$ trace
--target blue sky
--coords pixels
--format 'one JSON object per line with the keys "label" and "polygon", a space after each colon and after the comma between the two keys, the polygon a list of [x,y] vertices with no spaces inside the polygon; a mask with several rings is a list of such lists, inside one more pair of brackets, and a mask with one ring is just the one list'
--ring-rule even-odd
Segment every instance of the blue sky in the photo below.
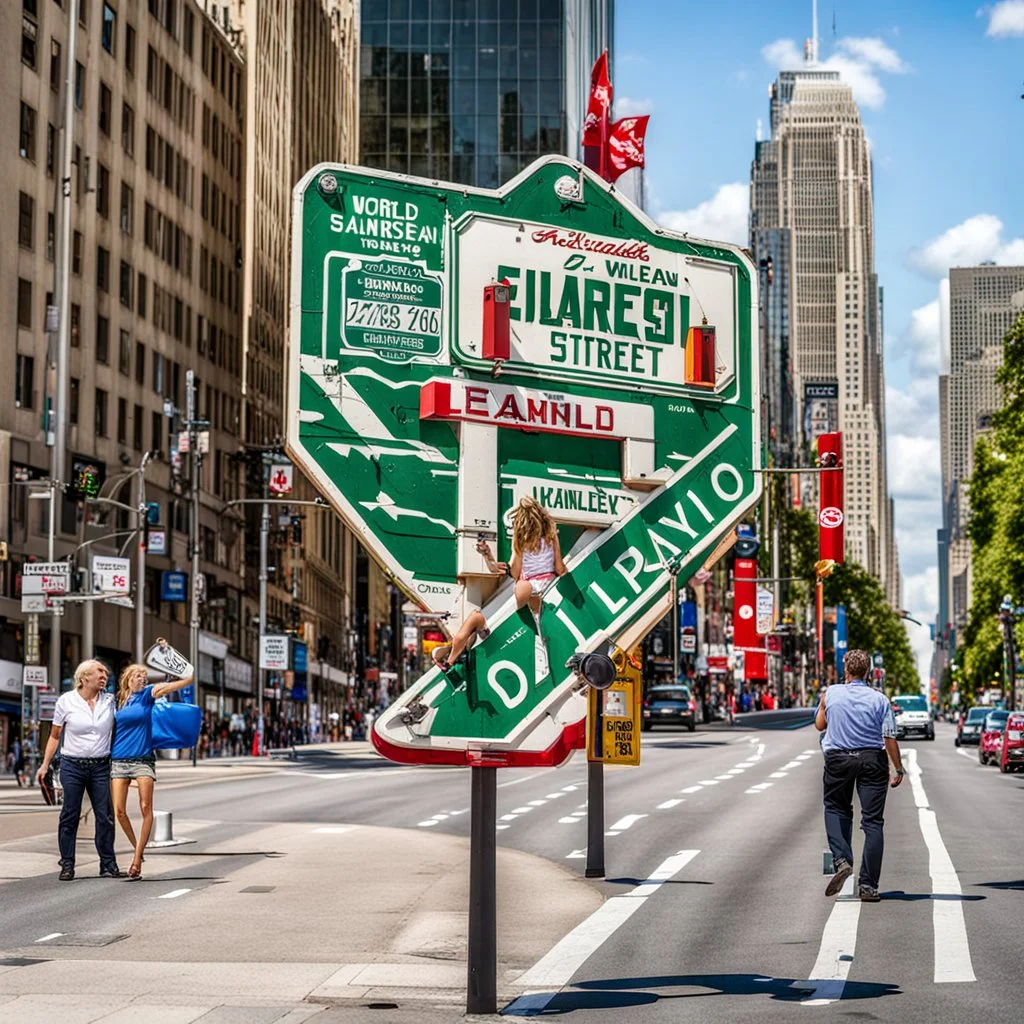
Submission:
{"label": "blue sky", "polygon": [[[938,287],[949,266],[974,264],[986,259],[1024,265],[1024,41],[1024,0],[1009,0],[983,5],[955,0],[900,2],[819,0],[819,61],[837,68],[853,88],[873,150],[877,274],[884,289],[889,484],[896,501],[897,530],[905,582],[905,606],[925,622],[935,618],[937,580],[935,531],[939,523],[940,481],[937,400],[939,354]],[[670,227],[746,244],[747,186],[758,120],[768,134],[768,86],[781,66],[793,67],[811,30],[811,0],[735,0],[727,5],[666,0],[631,0],[618,3],[613,76],[617,113],[652,113],[647,140],[647,207],[652,216]],[[924,675],[930,654],[926,630],[909,627]]]}

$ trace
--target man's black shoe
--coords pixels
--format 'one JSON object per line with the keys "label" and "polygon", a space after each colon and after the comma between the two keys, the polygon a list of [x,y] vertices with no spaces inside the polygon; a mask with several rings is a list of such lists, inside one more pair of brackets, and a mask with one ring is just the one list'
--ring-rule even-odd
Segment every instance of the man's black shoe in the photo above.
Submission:
{"label": "man's black shoe", "polygon": [[116,868],[114,869],[101,871],[99,875],[100,878],[123,878],[127,877],[127,873]]}
{"label": "man's black shoe", "polygon": [[835,866],[835,872],[826,889],[825,894],[828,898],[838,894],[853,871],[852,865],[842,860],[837,860]]}
{"label": "man's black shoe", "polygon": [[862,902],[868,902],[872,903],[880,901],[880,896],[877,888],[861,884],[859,887],[859,897]]}
{"label": "man's black shoe", "polygon": [[74,880],[75,876],[74,868],[62,868],[59,877],[59,881],[69,881]]}

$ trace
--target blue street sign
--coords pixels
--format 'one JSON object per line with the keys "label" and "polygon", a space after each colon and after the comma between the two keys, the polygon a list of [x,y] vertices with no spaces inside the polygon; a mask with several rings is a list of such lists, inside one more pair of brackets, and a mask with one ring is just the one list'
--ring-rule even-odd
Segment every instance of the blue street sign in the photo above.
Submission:
{"label": "blue street sign", "polygon": [[147,512],[147,522],[151,525],[158,525],[160,521],[160,506],[159,502],[146,502]]}
{"label": "blue street sign", "polygon": [[697,630],[697,607],[696,602],[688,601],[682,601],[680,604],[680,630]]}
{"label": "blue street sign", "polygon": [[173,571],[166,571],[161,573],[161,601],[184,603],[187,599],[188,585],[188,573]]}
{"label": "blue street sign", "polygon": [[838,605],[836,609],[835,651],[837,675],[839,679],[843,680],[845,657],[848,645],[846,609],[844,605]]}
{"label": "blue street sign", "polygon": [[295,641],[292,646],[293,654],[292,668],[297,673],[305,673],[307,670],[308,657],[307,659],[307,644]]}

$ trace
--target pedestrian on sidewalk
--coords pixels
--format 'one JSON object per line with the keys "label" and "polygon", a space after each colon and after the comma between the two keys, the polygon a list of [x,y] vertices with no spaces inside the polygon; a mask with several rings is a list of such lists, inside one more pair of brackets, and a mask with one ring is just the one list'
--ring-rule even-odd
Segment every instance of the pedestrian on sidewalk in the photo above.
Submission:
{"label": "pedestrian on sidewalk", "polygon": [[58,828],[61,871],[58,879],[66,881],[74,880],[76,845],[83,795],[88,792],[95,820],[95,844],[100,861],[100,878],[123,878],[126,874],[118,869],[114,848],[114,819],[110,791],[110,754],[115,711],[114,695],[106,691],[109,670],[97,660],[86,660],[77,667],[74,674],[75,689],[60,696],[55,705],[52,726],[37,777],[40,782],[46,775],[59,746],[61,746],[60,776],[63,789],[63,799]]}
{"label": "pedestrian on sidewalk", "polygon": [[[858,894],[862,902],[879,902],[878,890],[884,847],[884,810],[888,788],[899,786],[905,775],[896,735],[896,725],[890,703],[883,693],[869,686],[866,680],[871,664],[869,655],[864,650],[850,650],[845,657],[845,683],[829,686],[823,693],[815,717],[815,726],[825,734],[821,744],[825,759],[823,784],[825,828],[833,858],[835,872],[826,889],[826,896],[837,895],[853,871],[852,831],[853,827],[853,795],[856,788],[861,810],[861,827],[865,836],[859,879]],[[890,781],[889,760],[896,771]]]}
{"label": "pedestrian on sidewalk", "polygon": [[[156,778],[152,731],[152,719],[155,700],[192,684],[193,676],[149,685],[147,665],[132,664],[123,670],[118,684],[115,735],[112,749],[111,776],[111,790],[116,818],[134,850],[133,859],[127,874],[129,880],[141,880],[141,867],[145,847],[149,840],[153,824],[153,792]],[[142,821],[137,838],[127,808],[128,789],[133,779],[137,784]],[[167,644],[162,638],[158,643]]]}

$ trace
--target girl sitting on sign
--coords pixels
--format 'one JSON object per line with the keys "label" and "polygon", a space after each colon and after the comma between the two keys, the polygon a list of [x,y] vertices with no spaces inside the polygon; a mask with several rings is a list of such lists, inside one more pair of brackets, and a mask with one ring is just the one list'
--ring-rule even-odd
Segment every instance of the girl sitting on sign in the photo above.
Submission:
{"label": "girl sitting on sign", "polygon": [[[556,524],[548,512],[534,498],[523,496],[512,516],[513,555],[511,563],[497,562],[487,541],[479,540],[476,549],[483,555],[491,572],[506,573],[516,580],[515,593],[517,609],[529,604],[535,615],[539,616],[541,609],[541,597],[548,584],[567,571],[561,554]],[[489,633],[484,616],[480,611],[473,611],[462,624],[449,645],[438,647],[432,653],[433,660],[442,670],[455,664],[475,634],[484,640]]]}

